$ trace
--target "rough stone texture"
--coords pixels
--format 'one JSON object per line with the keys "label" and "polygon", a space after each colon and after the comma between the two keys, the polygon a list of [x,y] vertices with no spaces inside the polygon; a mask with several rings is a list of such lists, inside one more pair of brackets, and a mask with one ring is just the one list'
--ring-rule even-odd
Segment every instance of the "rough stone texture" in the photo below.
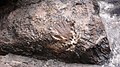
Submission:
{"label": "rough stone texture", "polygon": [[81,64],[74,64],[76,63],[71,64],[67,64],[63,62],[60,62],[56,60],[48,60],[48,61],[33,59],[35,58],[30,58],[21,56],[10,54],[9,54],[5,56],[0,56],[0,67],[100,67],[102,66],[95,65]]}
{"label": "rough stone texture", "polygon": [[[0,26],[0,48],[1,54],[6,53],[11,53],[23,55],[31,56],[35,55],[38,59],[48,59],[52,58],[67,62],[79,62],[84,63],[99,64],[104,63],[104,61],[108,59],[110,55],[110,49],[107,37],[104,29],[104,25],[103,25],[100,17],[98,16],[99,10],[97,3],[95,0],[45,0],[22,0],[18,1],[17,3],[14,7],[14,4],[10,6],[6,9],[7,8],[1,8],[1,10],[3,9],[5,10],[0,12],[1,16],[0,21],[1,21]],[[8,12],[4,14],[3,14],[6,10]]]}
{"label": "rough stone texture", "polygon": [[99,0],[100,10],[100,15],[102,19],[102,20],[104,23],[107,34],[108,39],[110,44],[112,44],[110,46],[112,51],[111,51],[113,54],[112,58],[110,59],[110,63],[103,66],[106,67],[120,67],[120,59],[119,61],[120,57],[120,0],[104,0],[106,1],[102,0],[100,2]]}

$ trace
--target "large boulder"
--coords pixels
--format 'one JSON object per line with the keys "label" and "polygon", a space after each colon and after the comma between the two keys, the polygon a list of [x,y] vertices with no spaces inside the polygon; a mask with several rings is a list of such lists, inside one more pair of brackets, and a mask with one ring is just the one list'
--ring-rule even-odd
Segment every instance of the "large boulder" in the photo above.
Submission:
{"label": "large boulder", "polygon": [[50,59],[52,58],[67,62],[79,62],[84,63],[99,64],[109,59],[110,55],[110,49],[108,40],[105,31],[104,26],[102,23],[101,19],[98,14],[99,14],[99,7],[96,1],[94,0],[44,0],[17,0],[19,1],[15,3],[17,4],[12,4],[11,6],[7,6],[7,10],[6,8],[1,8],[0,10],[4,10],[5,11],[0,11],[1,16],[0,21],[0,52],[1,54],[12,53],[22,55],[23,55],[31,56],[36,55],[34,56],[40,59]]}

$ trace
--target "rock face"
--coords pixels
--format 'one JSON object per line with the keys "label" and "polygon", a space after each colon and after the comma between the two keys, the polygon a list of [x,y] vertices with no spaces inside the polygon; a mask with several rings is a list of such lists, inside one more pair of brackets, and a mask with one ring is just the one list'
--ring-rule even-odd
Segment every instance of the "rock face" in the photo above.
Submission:
{"label": "rock face", "polygon": [[[99,6],[98,6],[96,1],[94,0],[83,0],[85,1],[79,0],[31,0],[18,0],[14,7],[14,4],[6,8],[0,8],[0,10],[5,10],[0,12],[1,16],[0,21],[1,21],[0,26],[0,52],[1,54],[6,53],[12,53],[22,55],[24,55],[31,56],[36,55],[34,56],[40,59],[50,59],[52,58],[67,62],[77,62],[95,64],[100,64],[108,59],[109,59],[110,53],[110,49],[108,40],[106,36],[105,30],[100,17],[99,16]],[[3,15],[4,12],[8,12],[4,14]]]}
{"label": "rock face", "polygon": [[99,65],[95,65],[81,64],[69,64],[62,62],[60,62],[56,60],[46,60],[48,61],[33,59],[35,58],[30,58],[22,56],[10,54],[9,54],[5,56],[0,56],[0,67],[102,67]]}
{"label": "rock face", "polygon": [[120,47],[120,32],[119,34],[120,30],[120,0],[107,0],[103,1],[99,1],[100,8],[101,10],[100,11],[100,15],[102,19],[102,20],[104,23],[108,38],[110,44],[113,44],[111,45],[110,45],[112,54],[113,54],[112,58],[110,59],[110,63],[104,66],[105,67],[120,67],[120,59],[119,61],[120,57],[120,52],[119,54],[120,50],[119,51]]}

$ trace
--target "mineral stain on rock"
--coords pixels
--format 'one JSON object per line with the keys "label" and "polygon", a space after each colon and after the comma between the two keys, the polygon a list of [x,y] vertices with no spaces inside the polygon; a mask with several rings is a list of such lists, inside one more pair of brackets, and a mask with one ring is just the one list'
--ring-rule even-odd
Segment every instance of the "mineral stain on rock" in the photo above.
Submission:
{"label": "mineral stain on rock", "polygon": [[[3,14],[3,18],[0,21],[1,21],[0,25],[4,24],[1,30],[0,31],[0,53],[10,53],[22,55],[31,56],[33,57],[33,55],[39,59],[50,59],[52,58],[57,59],[61,61],[68,62],[72,62],[92,64],[100,64],[109,59],[110,53],[110,49],[109,44],[104,27],[100,18],[97,11],[99,11],[100,10],[95,7],[98,7],[97,3],[93,2],[95,0],[65,0],[67,1],[59,0],[54,0],[34,1],[36,0],[31,1],[27,1],[25,2],[21,0],[20,1],[18,0],[17,4],[22,3],[18,9],[16,4],[16,9],[15,9],[11,11],[5,16]],[[78,4],[81,3],[83,4]]]}

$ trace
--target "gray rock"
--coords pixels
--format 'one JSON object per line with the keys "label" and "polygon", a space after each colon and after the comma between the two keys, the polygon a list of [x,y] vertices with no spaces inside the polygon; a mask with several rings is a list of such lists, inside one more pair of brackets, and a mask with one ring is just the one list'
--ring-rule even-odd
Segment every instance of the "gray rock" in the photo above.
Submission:
{"label": "gray rock", "polygon": [[5,56],[0,56],[0,66],[3,67],[100,67],[102,66],[95,65],[81,64],[70,64],[62,62],[61,62],[54,60],[48,60],[48,61],[33,59],[35,58],[30,58],[21,56],[10,54],[9,54]]}

